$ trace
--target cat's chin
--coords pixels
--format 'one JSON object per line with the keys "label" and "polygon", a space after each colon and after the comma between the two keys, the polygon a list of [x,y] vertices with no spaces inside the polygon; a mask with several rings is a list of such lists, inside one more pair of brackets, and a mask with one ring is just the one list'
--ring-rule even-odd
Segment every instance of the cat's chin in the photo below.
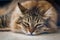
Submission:
{"label": "cat's chin", "polygon": [[40,33],[36,34],[38,33],[31,33],[33,34],[29,33],[25,33],[25,35],[32,36],[40,35]]}
{"label": "cat's chin", "polygon": [[43,34],[49,34],[49,32],[43,32],[41,33],[31,33],[33,34],[29,33],[25,33],[25,35],[31,36],[35,36]]}

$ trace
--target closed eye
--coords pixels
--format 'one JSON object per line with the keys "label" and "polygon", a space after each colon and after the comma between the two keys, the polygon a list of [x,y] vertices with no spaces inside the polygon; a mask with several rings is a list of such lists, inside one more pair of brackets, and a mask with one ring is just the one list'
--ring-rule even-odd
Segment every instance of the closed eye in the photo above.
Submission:
{"label": "closed eye", "polygon": [[25,22],[21,23],[26,27],[29,27],[29,24]]}
{"label": "closed eye", "polygon": [[38,24],[34,27],[39,28],[40,28],[44,25],[42,24]]}

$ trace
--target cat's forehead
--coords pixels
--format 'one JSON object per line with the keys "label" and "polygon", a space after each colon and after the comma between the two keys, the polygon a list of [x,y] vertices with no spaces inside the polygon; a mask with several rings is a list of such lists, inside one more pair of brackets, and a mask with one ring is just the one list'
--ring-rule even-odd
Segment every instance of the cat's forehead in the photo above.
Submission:
{"label": "cat's forehead", "polygon": [[37,7],[33,7],[33,8],[26,10],[25,13],[31,16],[38,16],[39,12],[39,11]]}
{"label": "cat's forehead", "polygon": [[33,1],[29,0],[31,1],[26,1],[21,3],[22,6],[28,9],[32,8],[32,7],[36,6],[40,8],[41,6],[41,8],[45,8],[45,10],[46,10],[51,7],[51,4],[46,1],[44,1],[42,0],[43,1],[39,0],[41,1],[35,2],[37,1]]}

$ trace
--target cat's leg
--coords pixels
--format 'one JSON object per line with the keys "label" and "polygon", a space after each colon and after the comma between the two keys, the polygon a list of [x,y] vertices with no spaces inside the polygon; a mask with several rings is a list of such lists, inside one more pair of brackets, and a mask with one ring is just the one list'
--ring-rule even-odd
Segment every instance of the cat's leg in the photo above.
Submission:
{"label": "cat's leg", "polygon": [[50,30],[49,28],[48,32],[57,32],[58,31],[57,24],[55,24],[55,23],[51,21],[49,25],[50,25]]}
{"label": "cat's leg", "polygon": [[41,28],[42,33],[45,33],[43,32],[48,33],[52,33],[57,32],[57,28],[55,27],[57,25],[54,25],[54,27],[49,28],[47,27],[46,26]]}
{"label": "cat's leg", "polygon": [[[57,12],[56,11],[53,7],[49,9],[46,13],[46,17],[48,17],[49,18],[50,16],[49,23],[50,27],[49,30],[46,31],[51,32],[56,32],[57,30]],[[47,19],[48,18],[46,18],[46,19]]]}
{"label": "cat's leg", "polygon": [[57,12],[53,7],[51,10],[51,16],[49,17],[51,17],[49,22],[50,28],[50,32],[57,32],[58,31],[57,28],[58,28],[57,25]]}

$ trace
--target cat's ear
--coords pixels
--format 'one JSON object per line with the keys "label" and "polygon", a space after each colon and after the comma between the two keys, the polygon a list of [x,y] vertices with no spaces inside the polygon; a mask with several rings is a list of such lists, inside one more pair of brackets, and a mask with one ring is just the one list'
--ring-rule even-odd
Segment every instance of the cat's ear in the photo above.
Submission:
{"label": "cat's ear", "polygon": [[27,10],[27,9],[23,7],[19,2],[18,5],[21,11],[24,12]]}

